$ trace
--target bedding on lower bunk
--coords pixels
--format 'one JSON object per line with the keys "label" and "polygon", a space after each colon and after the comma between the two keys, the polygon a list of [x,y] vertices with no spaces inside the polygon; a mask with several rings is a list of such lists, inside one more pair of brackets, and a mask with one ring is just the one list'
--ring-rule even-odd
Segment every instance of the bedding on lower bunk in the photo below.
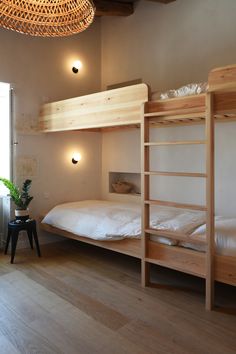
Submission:
{"label": "bedding on lower bunk", "polygon": [[[94,200],[87,200],[62,204],[55,207],[46,215],[42,222],[50,225],[70,232],[77,235],[103,241],[110,240],[120,240],[126,238],[140,238],[141,232],[141,208],[139,204],[131,203],[120,203],[108,201]],[[150,227],[167,231],[176,231],[180,233],[186,233],[190,234],[193,230],[204,222],[205,216],[205,212],[183,210],[169,207],[155,206],[151,208],[150,219]],[[155,237],[155,240],[164,242],[168,244],[176,244],[176,241],[169,240],[163,237]]]}
{"label": "bedding on lower bunk", "polygon": [[[217,254],[228,256],[236,256],[236,218],[228,218],[217,216],[215,219],[215,250]],[[183,247],[192,249],[197,251],[204,252],[206,251],[206,245],[202,244],[191,243],[191,240],[201,239],[206,241],[206,224],[203,224],[196,229],[188,238],[188,241],[183,242],[183,241],[179,242],[178,245]]]}
{"label": "bedding on lower bunk", "polygon": [[[119,240],[127,238],[140,238],[141,232],[141,209],[139,204],[131,203],[120,203],[108,201],[94,200],[86,200],[82,201],[62,204],[55,207],[46,215],[42,222],[77,235],[87,237],[96,240],[104,241]],[[205,212],[193,211],[168,207],[155,206],[151,208],[150,225],[153,228],[188,234],[188,240],[179,242],[165,237],[151,235],[151,240],[161,243],[173,246],[180,246],[202,252],[206,251],[206,246],[202,244],[191,243],[191,240],[202,239],[206,239]],[[236,256],[236,218],[215,217],[215,231],[216,253],[228,256]]]}

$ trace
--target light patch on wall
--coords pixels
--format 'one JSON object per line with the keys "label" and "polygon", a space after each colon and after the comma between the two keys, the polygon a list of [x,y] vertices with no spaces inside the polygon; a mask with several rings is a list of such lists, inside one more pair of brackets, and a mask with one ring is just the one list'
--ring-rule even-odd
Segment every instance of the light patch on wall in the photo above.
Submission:
{"label": "light patch on wall", "polygon": [[16,175],[19,176],[28,177],[32,177],[37,175],[38,167],[37,159],[35,157],[29,156],[20,156],[22,157],[18,157],[16,163]]}
{"label": "light patch on wall", "polygon": [[23,134],[35,134],[39,132],[38,121],[37,119],[31,118],[33,117],[29,114],[21,114],[21,116],[19,120],[16,120],[15,128],[18,133]]}
{"label": "light patch on wall", "polygon": [[74,156],[75,157],[78,158],[78,165],[80,165],[84,163],[84,151],[79,148],[73,147],[65,151],[63,159],[64,159],[66,165],[69,166],[73,166],[72,160]]}

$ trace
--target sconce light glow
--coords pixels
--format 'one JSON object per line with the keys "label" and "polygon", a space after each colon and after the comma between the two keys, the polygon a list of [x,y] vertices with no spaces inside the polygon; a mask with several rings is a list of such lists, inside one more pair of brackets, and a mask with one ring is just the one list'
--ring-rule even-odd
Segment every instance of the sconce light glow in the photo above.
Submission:
{"label": "sconce light glow", "polygon": [[79,153],[74,153],[72,157],[72,162],[73,164],[77,164],[81,159],[81,154]]}
{"label": "sconce light glow", "polygon": [[81,61],[78,60],[73,63],[72,72],[76,74],[76,72],[77,74],[82,67],[82,65]]}

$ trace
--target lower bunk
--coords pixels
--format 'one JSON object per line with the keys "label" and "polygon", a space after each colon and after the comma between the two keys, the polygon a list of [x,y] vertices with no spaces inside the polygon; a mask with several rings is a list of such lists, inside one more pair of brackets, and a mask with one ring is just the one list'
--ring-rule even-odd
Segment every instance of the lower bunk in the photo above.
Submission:
{"label": "lower bunk", "polygon": [[[107,249],[137,258],[148,263],[162,266],[203,278],[206,278],[206,270],[205,235],[204,213],[197,211],[176,210],[176,208],[157,208],[152,211],[150,218],[151,227],[163,230],[164,235],[167,228],[178,235],[182,234],[185,240],[171,240],[165,237],[151,236],[147,241],[146,254],[144,260],[141,239],[141,207],[137,204],[117,203],[105,201],[81,201],[59,205],[52,209],[41,222],[41,228],[45,231]],[[236,219],[216,217],[215,247],[216,251],[214,258],[214,280],[231,285],[236,285]]]}
{"label": "lower bunk", "polygon": [[[152,264],[156,264],[165,267],[186,273],[203,278],[206,276],[205,253],[198,251],[185,248],[178,246],[173,246],[161,244],[150,240],[148,243],[148,252],[146,261]],[[127,239],[116,241],[98,241],[74,234],[47,224],[41,224],[41,228],[45,231],[54,234],[86,243],[113,251],[140,259],[142,258],[141,241],[140,239]],[[220,255],[215,255],[214,260],[215,280],[227,284],[236,286],[236,257]]]}

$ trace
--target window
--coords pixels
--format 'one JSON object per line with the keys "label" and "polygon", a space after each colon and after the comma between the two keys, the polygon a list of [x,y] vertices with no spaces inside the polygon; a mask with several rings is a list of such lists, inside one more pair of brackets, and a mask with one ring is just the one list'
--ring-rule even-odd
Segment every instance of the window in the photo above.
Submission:
{"label": "window", "polygon": [[[6,83],[0,83],[0,176],[6,178],[10,178],[10,84]],[[6,188],[0,183],[0,195],[6,195],[8,192]]]}

